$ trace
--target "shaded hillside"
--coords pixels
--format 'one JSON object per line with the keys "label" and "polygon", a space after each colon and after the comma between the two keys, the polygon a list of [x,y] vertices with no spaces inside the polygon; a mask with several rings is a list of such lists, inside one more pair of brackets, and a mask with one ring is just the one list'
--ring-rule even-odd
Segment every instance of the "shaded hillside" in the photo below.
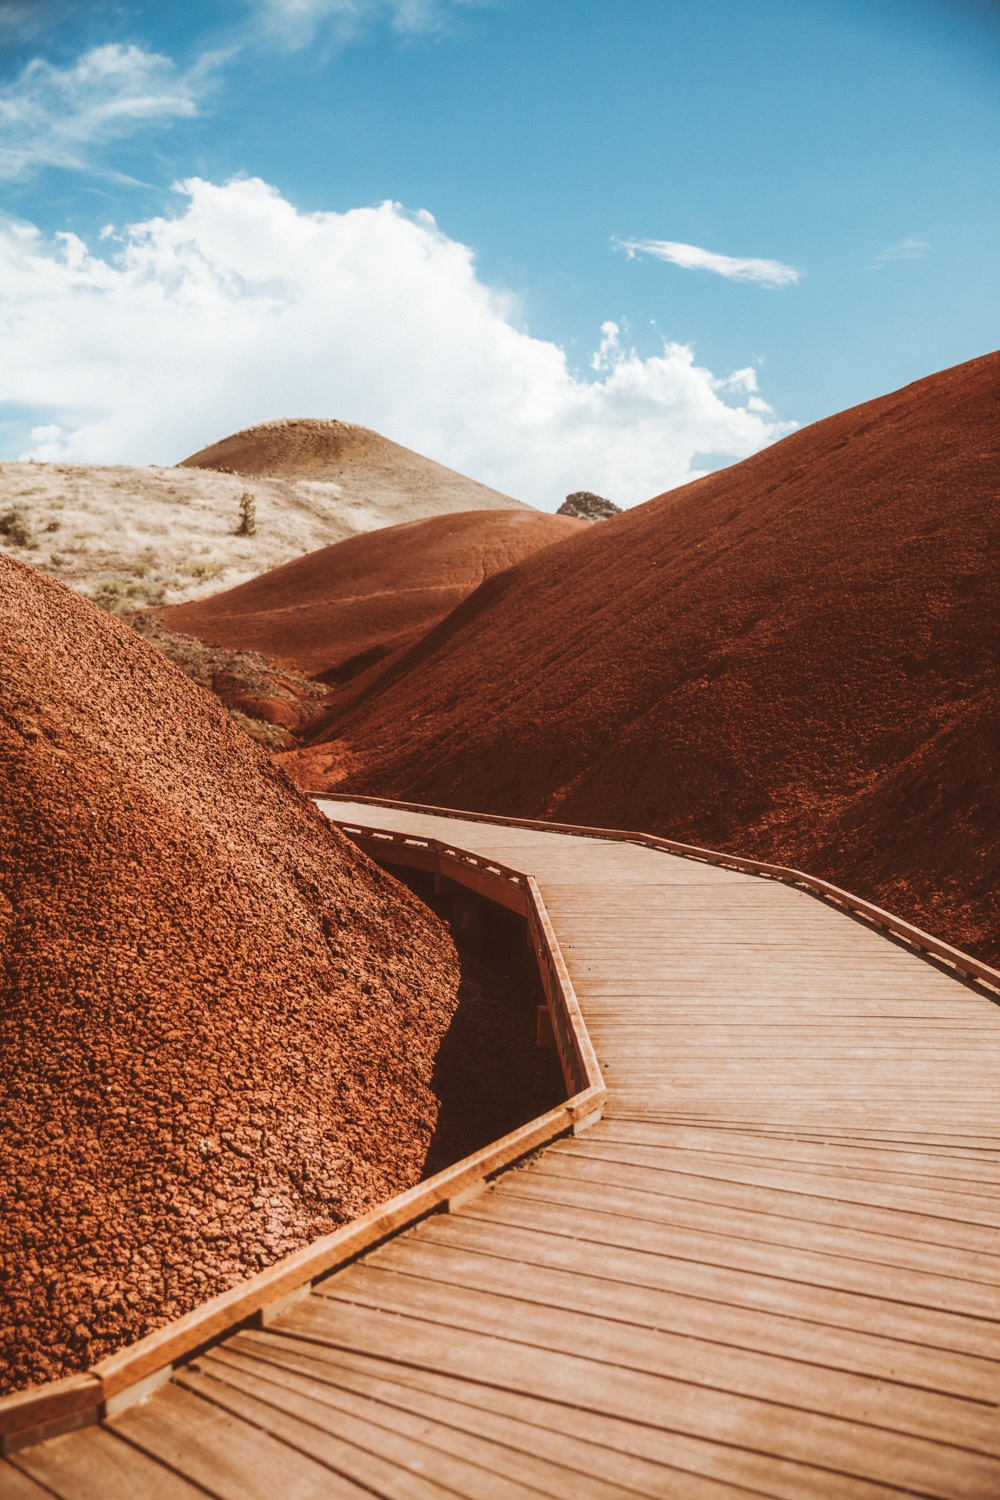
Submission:
{"label": "shaded hillside", "polygon": [[284,666],[342,682],[415,642],[489,577],[523,560],[533,552],[586,528],[583,521],[524,510],[473,511],[424,519],[348,540],[310,554],[236,588],[162,613],[161,620],[167,627],[228,648],[255,651]]}
{"label": "shaded hillside", "polygon": [[214,703],[133,631],[52,580],[0,555],[0,1115],[7,1163],[0,1194],[0,1390],[80,1369],[419,1179],[437,1122],[436,1058],[458,1002],[459,965],[448,931],[416,898],[364,858],[299,795]]}
{"label": "shaded hillside", "polygon": [[482,587],[362,701],[330,721],[320,744],[285,761],[304,783],[479,809],[649,830],[805,867],[873,899],[995,962],[1000,956],[1000,803],[997,796],[1000,473],[1000,355],[989,355],[802,430],[764,452],[559,543]]}
{"label": "shaded hillside", "polygon": [[478,509],[510,508],[521,503],[359,425],[332,420],[310,419],[281,419],[242,430],[181,461],[183,466],[250,476],[335,484],[377,505],[403,505],[397,518],[400,522],[431,514]]}

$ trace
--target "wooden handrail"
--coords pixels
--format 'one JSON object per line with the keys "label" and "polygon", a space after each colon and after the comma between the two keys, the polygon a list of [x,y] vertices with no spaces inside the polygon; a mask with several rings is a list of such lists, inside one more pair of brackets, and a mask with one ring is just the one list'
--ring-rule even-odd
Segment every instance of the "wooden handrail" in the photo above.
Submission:
{"label": "wooden handrail", "polygon": [[[603,1087],[603,1080],[550,919],[534,878],[438,839],[363,825],[346,820],[330,819],[371,857],[457,879],[467,887],[482,886],[481,892],[525,917],[539,970],[568,1093]],[[474,881],[472,871],[481,878]]]}
{"label": "wooden handrail", "polygon": [[621,830],[462,810],[347,793],[315,792],[306,794],[318,803],[343,802],[375,806],[436,816],[637,844],[684,857],[795,885],[862,916],[876,927],[901,937],[916,950],[942,960],[964,976],[1000,993],[1000,971],[894,914],[823,879],[799,870],[722,851],[691,845],[632,830]]}
{"label": "wooden handrail", "polygon": [[310,1289],[313,1283],[436,1210],[456,1207],[525,1155],[570,1132],[579,1133],[600,1118],[607,1093],[561,951],[538,888],[531,876],[440,841],[357,827],[345,830],[370,843],[373,853],[383,857],[390,846],[396,861],[434,870],[526,917],[570,1097],[563,1103],[376,1208],[96,1364],[88,1371],[0,1398],[0,1456],[112,1415],[165,1383],[177,1366],[253,1320],[266,1325]]}

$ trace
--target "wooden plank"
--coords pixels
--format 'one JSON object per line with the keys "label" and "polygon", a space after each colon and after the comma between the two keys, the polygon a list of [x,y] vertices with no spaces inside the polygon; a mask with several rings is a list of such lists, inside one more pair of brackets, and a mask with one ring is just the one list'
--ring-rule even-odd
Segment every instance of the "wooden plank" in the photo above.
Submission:
{"label": "wooden plank", "polygon": [[807,1166],[812,1174],[839,1173],[842,1169],[867,1180],[891,1179],[912,1182],[943,1182],[962,1187],[962,1191],[978,1190],[1000,1196],[1000,1160],[992,1161],[926,1149],[889,1148],[877,1141],[867,1146],[860,1142],[814,1140],[804,1137],[777,1138],[763,1133],[726,1133],[698,1127],[668,1126],[616,1120],[604,1123],[601,1133],[603,1141],[651,1148],[666,1153],[705,1152],[726,1160]]}
{"label": "wooden plank", "polygon": [[522,1279],[533,1299],[537,1292],[537,1268],[610,1282],[633,1292],[640,1308],[655,1314],[655,1325],[705,1336],[715,1336],[766,1352],[803,1356],[820,1362],[992,1403],[1000,1399],[1000,1351],[992,1323],[979,1326],[979,1356],[951,1351],[951,1318],[876,1299],[826,1291],[820,1288],[683,1261],[645,1251],[586,1242],[462,1215],[428,1220],[412,1238],[421,1244],[429,1242],[500,1258],[521,1268]]}
{"label": "wooden plank", "polygon": [[259,1429],[172,1383],[146,1403],[139,1403],[109,1421],[107,1425],[133,1446],[191,1480],[219,1500],[275,1500],[275,1496],[294,1496],[296,1500],[358,1500],[370,1492]]}
{"label": "wooden plank", "polygon": [[[1000,1113],[993,1076],[1000,1057],[1000,1020],[983,987],[955,976],[955,951],[915,952],[926,937],[867,906],[802,876],[761,879],[756,863],[639,840],[459,820],[415,810],[392,813],[394,825],[422,836],[420,847],[382,839],[418,866],[468,870],[478,889],[501,880],[520,898],[528,883],[503,869],[532,871],[549,905],[550,949],[563,948],[563,983],[593,1030],[592,1070],[607,1062],[607,1123],[577,1145],[567,1140],[449,1218],[429,1220],[333,1276],[267,1332],[239,1334],[176,1384],[90,1432],[59,1440],[70,1449],[96,1433],[159,1468],[184,1453],[191,1481],[223,1499],[270,1483],[300,1494],[287,1462],[304,1463],[301,1493],[431,1494],[624,1493],[733,1496],[741,1485],[754,1493],[871,1500],[899,1490],[956,1500],[1000,1494],[996,1324],[1000,1319]],[[374,851],[373,810],[355,810]]]}
{"label": "wooden plank", "polygon": [[520,1500],[529,1493],[523,1487],[488,1475],[484,1470],[386,1427],[372,1424],[298,1390],[287,1381],[277,1386],[265,1372],[250,1373],[237,1361],[212,1360],[210,1374],[193,1373],[179,1377],[179,1384],[225,1411],[248,1422],[280,1440],[294,1452],[307,1456],[362,1488],[393,1500],[438,1500],[443,1489],[465,1493],[473,1500],[487,1500],[486,1484],[494,1483],[498,1500]]}
{"label": "wooden plank", "polygon": [[[533,1480],[542,1491],[563,1500],[618,1500],[624,1490],[647,1494],[661,1490],[667,1477],[659,1465],[588,1441],[579,1433],[569,1438],[544,1420],[551,1412],[541,1402],[530,1402],[528,1413],[516,1406],[516,1399],[423,1371],[292,1341],[262,1341],[238,1335],[226,1345],[272,1375],[303,1379],[308,1389],[349,1393],[385,1408],[392,1422],[402,1413],[415,1415],[446,1427],[451,1432],[488,1440],[492,1461],[512,1470],[514,1477]],[[706,1482],[704,1495],[733,1494],[731,1487]],[[480,1403],[470,1402],[470,1395],[479,1395]]]}
{"label": "wooden plank", "polygon": [[[630,831],[591,828],[574,830],[570,825],[544,824],[535,821],[532,826],[546,832],[572,833],[579,840],[581,833],[604,841],[611,839],[637,844],[685,858],[691,858],[719,867],[725,866],[782,881],[810,891],[872,921],[877,927],[916,943],[920,949],[957,965],[960,971],[983,980],[995,989],[1000,989],[1000,972],[962,952],[879,907],[814,876],[786,867],[717,851],[712,851]],[[330,817],[330,803],[336,804],[336,797],[319,804]],[[454,816],[453,810],[435,809],[435,815]],[[479,817],[465,815],[465,823],[480,821]],[[526,820],[516,820],[522,826],[529,826]]]}
{"label": "wooden plank", "polygon": [[546,1158],[527,1179],[511,1184],[511,1193],[553,1197],[553,1201],[565,1201],[568,1187],[620,1213],[696,1227],[718,1227],[728,1223],[729,1231],[774,1243],[814,1248],[889,1265],[954,1276],[980,1284],[997,1306],[1000,1300],[990,1288],[1000,1288],[1000,1255],[994,1254],[1000,1240],[988,1230],[902,1211],[844,1202],[814,1194],[785,1193],[777,1188],[744,1185],[708,1177],[692,1178],[689,1174],[635,1167],[580,1157]]}
{"label": "wooden plank", "polygon": [[372,1447],[381,1456],[422,1475],[431,1474],[435,1484],[453,1488],[460,1494],[489,1499],[557,1492],[567,1493],[571,1500],[588,1495],[606,1500],[610,1492],[605,1484],[592,1484],[579,1472],[574,1476],[533,1452],[530,1441],[515,1448],[469,1431],[466,1411],[455,1403],[451,1421],[443,1422],[439,1410],[413,1410],[413,1402],[399,1402],[400,1386],[392,1403],[384,1402],[357,1388],[358,1381],[333,1384],[262,1361],[245,1352],[225,1347],[204,1363],[204,1368],[218,1379],[234,1383],[237,1389],[260,1398],[361,1446]]}
{"label": "wooden plank", "polygon": [[490,1383],[578,1407],[593,1413],[592,1431],[597,1434],[602,1413],[815,1467],[950,1500],[977,1500],[1000,1491],[1000,1464],[997,1460],[873,1426],[787,1407],[617,1365],[611,1366],[579,1353],[567,1354],[404,1315],[398,1315],[317,1296],[290,1315],[283,1327],[308,1340],[424,1366],[463,1378],[479,1379],[488,1371]]}
{"label": "wooden plank", "polygon": [[820,1212],[827,1221],[867,1227],[891,1223],[893,1233],[903,1235],[909,1226],[915,1237],[941,1237],[940,1242],[994,1256],[1000,1272],[1000,1202],[996,1195],[951,1191],[935,1186],[856,1176],[846,1165],[840,1173],[817,1173],[781,1163],[759,1163],[746,1159],[723,1160],[708,1153],[665,1154],[657,1148],[608,1142],[591,1132],[586,1139],[554,1144],[548,1154],[547,1168],[598,1175],[625,1185],[633,1182],[648,1191],[672,1192],[679,1187],[686,1196],[723,1194],[725,1201],[755,1202],[765,1209],[772,1201],[780,1203],[783,1211],[807,1216]]}
{"label": "wooden plank", "polygon": [[[882,1499],[891,1492],[880,1485],[728,1445],[717,1445],[664,1429],[585,1410],[414,1364],[401,1363],[276,1335],[264,1342],[258,1334],[237,1335],[231,1343],[244,1348],[253,1340],[255,1357],[305,1373],[318,1382],[351,1381],[389,1401],[410,1403],[428,1400],[458,1412],[458,1421],[493,1434],[513,1447],[540,1452],[610,1483],[614,1496],[633,1489],[644,1495],[683,1495],[685,1500],[705,1500],[714,1495],[765,1491],[784,1500]],[[571,1500],[577,1500],[578,1490],[570,1489]]]}
{"label": "wooden plank", "polygon": [[[19,1454],[14,1462],[46,1488],[45,1492],[67,1500],[178,1500],[192,1500],[205,1494],[201,1488],[190,1483],[155,1459],[136,1449],[106,1428],[92,1427],[71,1437],[57,1438]],[[5,1493],[0,1483],[0,1496]]]}
{"label": "wooden plank", "polygon": [[[786,1234],[784,1242],[748,1234],[731,1212],[678,1214],[675,1202],[659,1217],[635,1214],[608,1192],[603,1195],[598,1209],[592,1191],[576,1191],[563,1182],[557,1192],[536,1193],[534,1180],[525,1174],[517,1189],[504,1195],[503,1214],[505,1221],[535,1227],[549,1223],[564,1210],[575,1211],[581,1236],[719,1266],[790,1280],[808,1286],[853,1293],[995,1323],[998,1319],[996,1290],[944,1274],[860,1258],[864,1246],[852,1248],[850,1240],[839,1240],[837,1249],[830,1249],[827,1237]],[[475,1212],[475,1203],[465,1213]]]}
{"label": "wooden plank", "polygon": [[[515,1267],[439,1247],[435,1269],[442,1280],[430,1279],[431,1259],[425,1247],[399,1242],[384,1248],[376,1262],[353,1268],[330,1283],[329,1298],[436,1322],[442,1325],[567,1355],[580,1354],[616,1369],[627,1369],[782,1405],[786,1408],[861,1422],[996,1456],[1000,1476],[1000,1435],[995,1406],[895,1384],[889,1372],[875,1378],[805,1361],[756,1352],[725,1342],[726,1329],[719,1326],[717,1339],[672,1333],[664,1320],[656,1321],[655,1293],[645,1298],[651,1322],[642,1324],[638,1298],[610,1284],[536,1268],[529,1289]],[[454,1275],[442,1279],[449,1260]],[[594,1310],[585,1308],[588,1295]]]}
{"label": "wooden plank", "polygon": [[0,1500],[51,1500],[52,1490],[44,1488],[8,1461],[0,1459]]}

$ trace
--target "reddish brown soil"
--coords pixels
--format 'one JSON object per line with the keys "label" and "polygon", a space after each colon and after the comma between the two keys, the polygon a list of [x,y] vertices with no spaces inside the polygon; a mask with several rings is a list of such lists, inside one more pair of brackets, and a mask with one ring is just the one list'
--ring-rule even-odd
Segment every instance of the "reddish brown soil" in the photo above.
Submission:
{"label": "reddish brown soil", "polygon": [[477,510],[428,518],[350,538],[297,559],[225,592],[160,612],[163,625],[224,647],[255,651],[276,662],[331,681],[344,681],[396,655],[418,640],[488,578],[520,562],[538,550],[587,529],[583,520],[524,510]]}
{"label": "reddish brown soil", "polygon": [[259,654],[211,645],[193,636],[165,629],[154,611],[123,615],[127,622],[200,687],[213,694],[247,733],[272,751],[298,748],[298,731],[316,717],[329,695],[328,688],[287,667],[279,668]]}
{"label": "reddish brown soil", "polygon": [[448,929],[416,898],[337,835],[213,701],[126,625],[40,573],[0,554],[0,1117],[7,1160],[0,1187],[0,1385],[4,1391],[82,1368],[419,1179],[439,1122],[439,1051],[459,1005],[459,964]]}
{"label": "reddish brown soil", "polygon": [[994,962],[1000,957],[999,612],[1000,355],[989,355],[812,426],[754,457],[557,544],[483,586],[360,701],[329,720],[317,747],[283,759],[304,784],[326,774],[327,786],[483,810],[642,829],[798,865],[865,895]]}

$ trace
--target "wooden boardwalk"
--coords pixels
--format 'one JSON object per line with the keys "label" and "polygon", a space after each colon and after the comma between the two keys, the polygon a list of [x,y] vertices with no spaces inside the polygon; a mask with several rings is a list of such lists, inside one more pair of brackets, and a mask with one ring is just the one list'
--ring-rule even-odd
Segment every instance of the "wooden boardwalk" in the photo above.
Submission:
{"label": "wooden boardwalk", "polygon": [[895,1494],[986,1500],[1000,1498],[1000,1011],[985,990],[799,889],[634,845],[351,804],[330,804],[338,818],[438,837],[537,876],[609,1088],[604,1119],[580,1136],[555,1143],[454,1213],[432,1216],[329,1278],[270,1327],[235,1334],[146,1400],[95,1426],[21,1451],[0,1466],[0,1497],[118,1500],[211,1495],[223,1500],[303,1500],[322,1497],[676,1497],[681,1500],[758,1495],[869,1500]]}

